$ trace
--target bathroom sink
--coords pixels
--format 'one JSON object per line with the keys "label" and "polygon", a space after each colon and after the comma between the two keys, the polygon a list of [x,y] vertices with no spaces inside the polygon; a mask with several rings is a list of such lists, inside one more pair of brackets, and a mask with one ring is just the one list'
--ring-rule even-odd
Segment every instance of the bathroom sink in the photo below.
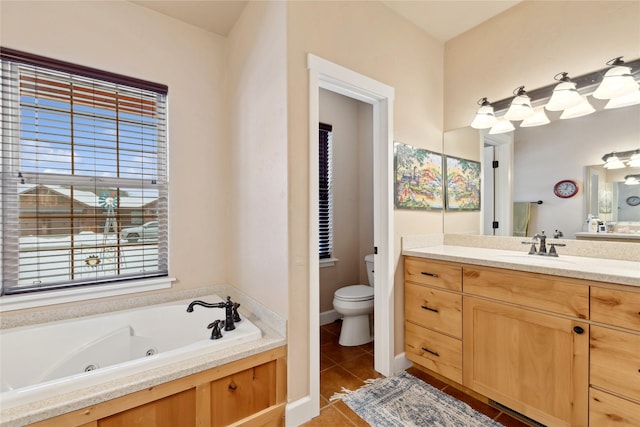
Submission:
{"label": "bathroom sink", "polygon": [[562,256],[556,257],[536,255],[531,255],[523,253],[521,254],[495,255],[495,260],[499,261],[520,263],[524,264],[537,265],[542,265],[559,266],[564,264],[569,265],[575,265],[575,263],[566,259],[563,259]]}

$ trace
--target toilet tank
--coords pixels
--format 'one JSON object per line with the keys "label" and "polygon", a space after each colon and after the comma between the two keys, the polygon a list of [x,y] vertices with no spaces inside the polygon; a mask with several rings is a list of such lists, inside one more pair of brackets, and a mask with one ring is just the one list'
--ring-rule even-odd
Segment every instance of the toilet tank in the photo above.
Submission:
{"label": "toilet tank", "polygon": [[373,287],[374,285],[374,254],[370,254],[366,256],[365,257],[365,262],[366,266],[369,285]]}

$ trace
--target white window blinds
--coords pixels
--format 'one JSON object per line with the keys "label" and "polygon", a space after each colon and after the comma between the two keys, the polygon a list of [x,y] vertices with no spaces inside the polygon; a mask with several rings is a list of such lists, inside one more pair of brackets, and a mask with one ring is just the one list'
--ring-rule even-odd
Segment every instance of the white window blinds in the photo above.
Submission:
{"label": "white window blinds", "polygon": [[159,85],[2,48],[1,88],[2,130],[2,152],[0,202],[2,218],[2,294],[8,294],[167,275],[167,197],[166,86]]}
{"label": "white window blinds", "polygon": [[320,123],[319,126],[319,259],[331,258],[333,249],[333,228],[332,221],[333,215],[332,166],[332,126],[327,124]]}

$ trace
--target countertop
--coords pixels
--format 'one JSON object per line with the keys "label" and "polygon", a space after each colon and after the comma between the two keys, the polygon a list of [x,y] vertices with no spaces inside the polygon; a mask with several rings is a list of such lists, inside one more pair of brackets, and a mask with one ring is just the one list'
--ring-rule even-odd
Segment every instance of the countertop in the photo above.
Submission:
{"label": "countertop", "polygon": [[602,232],[598,233],[586,232],[578,232],[574,234],[578,238],[603,239],[613,239],[636,240],[640,240],[640,234],[636,233],[621,233],[613,232],[615,233]]}
{"label": "countertop", "polygon": [[478,247],[459,246],[444,244],[437,244],[429,246],[403,249],[403,255],[501,268],[560,276],[633,286],[640,286],[640,261],[618,260],[566,255],[561,255],[557,258],[553,257],[527,254],[526,250],[518,251]]}
{"label": "countertop", "polygon": [[[108,381],[95,386],[64,394],[48,399],[0,411],[0,427],[22,426],[93,405],[199,372],[206,370],[286,345],[286,324],[280,317],[231,287],[226,285],[207,288],[206,293],[219,295],[229,295],[242,304],[239,312],[262,330],[262,339],[184,360],[179,362],[125,377]],[[177,294],[176,299],[183,299],[183,293]],[[27,324],[32,322],[24,319]]]}

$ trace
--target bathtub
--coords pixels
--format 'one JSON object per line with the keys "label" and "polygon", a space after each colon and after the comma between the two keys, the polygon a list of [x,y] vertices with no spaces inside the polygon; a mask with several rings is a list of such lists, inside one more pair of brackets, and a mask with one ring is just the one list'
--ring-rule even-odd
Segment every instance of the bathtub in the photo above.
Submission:
{"label": "bathtub", "polygon": [[[225,309],[196,306],[193,312],[187,313],[186,309],[191,299],[145,307],[0,331],[0,408],[6,409],[89,387],[117,378],[135,374],[252,341],[259,340],[262,336],[260,329],[243,316],[243,321],[235,323],[236,329],[231,331],[222,331],[223,339],[210,340],[211,332],[207,325],[217,319],[225,320]],[[201,298],[210,303],[224,301],[216,295]]]}

